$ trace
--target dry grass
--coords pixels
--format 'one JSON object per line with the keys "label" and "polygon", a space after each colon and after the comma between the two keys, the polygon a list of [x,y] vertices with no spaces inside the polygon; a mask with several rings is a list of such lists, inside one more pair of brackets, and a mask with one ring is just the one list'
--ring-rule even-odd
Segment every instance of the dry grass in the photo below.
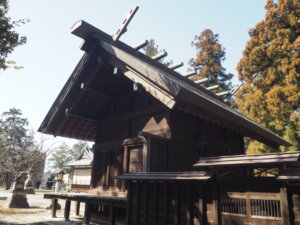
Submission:
{"label": "dry grass", "polygon": [[[34,204],[30,206],[31,207],[27,209],[21,208],[7,208],[8,203],[9,199],[4,199],[6,200],[0,199],[0,218],[2,218],[9,215],[26,214],[37,214],[45,212],[46,210],[41,209],[40,206]],[[10,191],[6,191],[4,192],[8,192]],[[3,192],[3,190],[0,191]]]}

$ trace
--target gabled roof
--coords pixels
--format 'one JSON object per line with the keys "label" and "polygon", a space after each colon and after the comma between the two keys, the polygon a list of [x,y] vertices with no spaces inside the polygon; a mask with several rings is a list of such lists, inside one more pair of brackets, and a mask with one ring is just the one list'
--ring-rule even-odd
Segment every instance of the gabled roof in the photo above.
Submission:
{"label": "gabled roof", "polygon": [[66,165],[69,166],[91,166],[92,164],[94,153],[93,154],[93,149],[89,148],[85,148],[81,153],[78,158],[71,162]]}
{"label": "gabled roof", "polygon": [[278,153],[255,154],[251,155],[231,155],[225,156],[205,157],[201,157],[198,162],[194,164],[194,167],[212,167],[235,166],[240,166],[242,165],[255,166],[278,165],[286,163],[298,163],[300,158],[300,152],[282,152]]}
{"label": "gabled roof", "polygon": [[[85,40],[81,48],[86,52],[77,66],[53,105],[39,129],[40,132],[94,141],[95,139],[95,124],[98,119],[102,117],[106,107],[105,104],[107,98],[102,98],[96,99],[84,94],[78,94],[81,82],[97,83],[97,89],[109,98],[122,95],[126,82],[136,82],[142,84],[145,90],[151,95],[170,109],[179,109],[211,121],[241,134],[252,138],[274,147],[278,147],[279,145],[290,146],[291,144],[272,132],[239,113],[235,110],[223,102],[221,98],[201,87],[195,83],[133,48],[120,41],[113,41],[111,36],[83,21],[79,21],[72,27],[72,33]],[[92,119],[83,121],[80,116],[74,117],[66,117],[66,108],[80,109],[81,115],[85,115]],[[115,67],[119,68],[126,79],[121,80],[112,74]],[[85,109],[94,107],[92,110]]]}

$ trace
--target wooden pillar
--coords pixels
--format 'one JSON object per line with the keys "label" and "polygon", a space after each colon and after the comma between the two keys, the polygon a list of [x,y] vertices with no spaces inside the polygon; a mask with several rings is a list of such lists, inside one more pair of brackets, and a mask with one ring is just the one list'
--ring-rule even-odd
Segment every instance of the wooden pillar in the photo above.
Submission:
{"label": "wooden pillar", "polygon": [[280,193],[281,211],[282,221],[284,225],[290,225],[290,221],[289,208],[288,201],[287,188],[285,184],[283,184],[280,189]]}
{"label": "wooden pillar", "polygon": [[56,218],[56,214],[58,202],[58,199],[54,198],[52,200],[52,218]]}
{"label": "wooden pillar", "polygon": [[127,195],[127,199],[126,214],[126,225],[130,225],[131,209],[132,206],[131,201],[131,193],[132,195],[131,190],[132,186],[131,181],[126,181],[128,182],[127,184],[128,190]]}
{"label": "wooden pillar", "polygon": [[109,206],[109,225],[115,225],[115,211],[113,203],[112,202]]}
{"label": "wooden pillar", "polygon": [[155,182],[154,195],[154,199],[155,197],[154,202],[154,224],[157,225],[158,219],[158,182]]}
{"label": "wooden pillar", "polygon": [[164,224],[168,224],[169,222],[168,223],[169,219],[169,186],[168,182],[165,182],[165,205],[166,209],[165,210],[165,220]]}
{"label": "wooden pillar", "polygon": [[84,219],[84,223],[85,225],[89,225],[90,223],[90,216],[91,206],[90,204],[86,202],[85,205]]}
{"label": "wooden pillar", "polygon": [[78,201],[76,201],[75,210],[75,214],[77,217],[80,213],[80,202]]}
{"label": "wooden pillar", "polygon": [[250,224],[251,218],[251,203],[250,198],[250,194],[249,190],[246,194],[246,209],[247,217]]}
{"label": "wooden pillar", "polygon": [[66,199],[65,202],[65,208],[64,215],[65,221],[69,221],[70,219],[69,220],[70,214],[71,201],[68,199]]}
{"label": "wooden pillar", "polygon": [[145,203],[144,202],[145,206],[144,211],[145,209],[144,218],[144,225],[147,225],[148,223],[148,201],[149,197],[148,199],[149,191],[148,192],[149,188],[149,183],[150,182],[146,181],[143,183],[145,184],[145,188],[144,192],[145,196],[144,195]]}
{"label": "wooden pillar", "polygon": [[219,197],[218,182],[214,182],[213,185],[213,202],[214,218],[214,225],[219,225],[220,223],[220,216]]}
{"label": "wooden pillar", "polygon": [[[123,171],[121,172],[125,173],[128,173],[129,169],[129,151],[128,146],[125,145],[124,147],[123,160]],[[123,180],[121,182],[121,189],[124,193],[126,190],[126,182],[127,181]]]}
{"label": "wooden pillar", "polygon": [[136,204],[135,208],[136,206],[135,224],[138,225],[139,225],[140,207],[139,205],[140,201],[140,190],[141,182],[139,181],[136,182],[137,187],[136,196]]}
{"label": "wooden pillar", "polygon": [[179,187],[180,189],[179,183],[176,183],[175,186],[175,196],[176,194],[175,203],[175,213],[176,211],[175,220],[175,224],[180,224],[180,191]]}

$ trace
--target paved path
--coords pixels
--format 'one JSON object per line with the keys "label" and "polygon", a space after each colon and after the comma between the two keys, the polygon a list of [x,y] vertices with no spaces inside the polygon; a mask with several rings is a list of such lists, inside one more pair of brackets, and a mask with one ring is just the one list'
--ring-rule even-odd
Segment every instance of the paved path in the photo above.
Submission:
{"label": "paved path", "polygon": [[65,225],[82,224],[82,219],[84,212],[84,205],[85,204],[81,203],[80,214],[79,218],[75,216],[75,204],[76,203],[72,202],[71,207],[71,211],[70,216],[71,222],[64,222],[63,214],[64,212],[64,204],[65,204],[64,200],[59,200],[60,206],[61,204],[62,210],[57,210],[57,218],[51,218],[51,211],[45,209],[51,204],[51,200],[46,199],[42,198],[44,193],[37,192],[39,193],[32,195],[33,194],[27,195],[27,199],[30,206],[30,209],[10,209],[7,207],[9,200],[11,196],[11,193],[5,192],[0,192],[0,225],[9,225],[13,224],[26,225],[34,224],[35,225],[40,224],[40,225],[44,224],[51,225]]}

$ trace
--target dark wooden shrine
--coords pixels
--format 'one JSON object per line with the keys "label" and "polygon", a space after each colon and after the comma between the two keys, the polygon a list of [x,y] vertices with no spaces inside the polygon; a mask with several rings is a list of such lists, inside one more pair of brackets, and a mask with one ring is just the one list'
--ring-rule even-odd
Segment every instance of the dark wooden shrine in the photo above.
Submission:
{"label": "dark wooden shrine", "polygon": [[[281,145],[286,146],[291,145],[278,136],[235,111],[219,97],[168,67],[138,51],[139,47],[135,48],[129,46],[85,22],[80,20],[72,29],[72,33],[85,41],[81,47],[85,53],[54,103],[39,129],[43,133],[94,142],[94,157],[89,195],[70,195],[52,194],[44,197],[55,199],[60,198],[67,199],[66,206],[70,208],[70,201],[85,202],[87,206],[85,218],[88,224],[91,215],[94,219],[107,219],[111,225],[117,221],[124,224],[225,224],[297,224],[300,207],[298,188],[289,196],[287,187],[290,177],[285,175],[286,180],[275,177],[255,178],[255,170],[267,167],[276,168],[281,171],[289,165],[298,163],[299,153],[279,154],[253,157],[244,155],[244,137],[250,137],[275,148]],[[69,218],[68,211],[65,218]]]}

